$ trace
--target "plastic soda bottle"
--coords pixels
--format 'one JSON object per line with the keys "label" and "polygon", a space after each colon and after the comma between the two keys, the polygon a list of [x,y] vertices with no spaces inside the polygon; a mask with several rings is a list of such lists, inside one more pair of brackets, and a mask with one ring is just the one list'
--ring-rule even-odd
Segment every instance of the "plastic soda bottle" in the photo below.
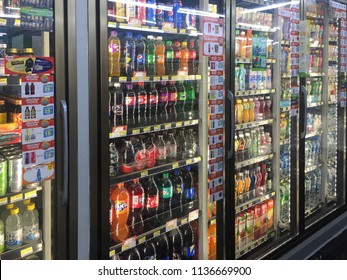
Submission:
{"label": "plastic soda bottle", "polygon": [[145,191],[145,207],[143,213],[143,218],[145,219],[145,223],[147,227],[151,229],[155,228],[158,224],[158,218],[157,214],[159,205],[159,191],[156,183],[155,182],[153,177],[149,177],[147,180],[143,180],[142,183],[143,186]]}
{"label": "plastic soda bottle", "polygon": [[184,188],[183,179],[181,175],[181,173],[177,168],[174,172],[170,174],[170,178],[172,182],[173,186],[172,208],[173,219],[174,218],[180,217],[182,215],[183,207],[182,203]]}
{"label": "plastic soda bottle", "polygon": [[174,55],[174,59],[173,63],[174,67],[174,73],[177,74],[177,73],[180,69],[180,65],[181,49],[181,43],[179,41],[175,41],[173,45]]}
{"label": "plastic soda bottle", "polygon": [[242,100],[243,112],[243,121],[244,123],[248,123],[249,121],[249,105],[248,98],[247,100],[246,98]]}
{"label": "plastic soda bottle", "polygon": [[147,112],[146,114],[147,106],[147,93],[145,90],[144,86],[144,82],[139,82],[138,84],[139,86],[137,92],[137,115],[136,113],[138,123],[141,124],[145,124],[147,121]]}
{"label": "plastic soda bottle", "polygon": [[23,230],[22,217],[19,213],[19,207],[15,207],[11,209],[10,214],[7,218],[6,220],[5,235],[5,244],[7,249],[14,249],[20,247],[23,243]]}
{"label": "plastic soda bottle", "polygon": [[176,108],[177,100],[177,91],[174,80],[169,82],[168,91],[168,103],[167,108],[168,118],[173,121],[175,121],[177,118],[177,112]]}
{"label": "plastic soda bottle", "polygon": [[190,166],[187,166],[183,172],[183,182],[184,186],[183,199],[183,210],[186,214],[192,210],[194,206],[193,201],[194,203],[195,195],[194,181]]}
{"label": "plastic soda bottle", "polygon": [[180,71],[187,71],[188,73],[189,63],[189,51],[187,47],[187,42],[182,42],[180,61]]}
{"label": "plastic soda bottle", "polygon": [[194,232],[190,223],[187,223],[180,227],[182,233],[183,239],[183,258],[181,259],[189,260],[193,260],[195,256],[195,248],[196,238]]}
{"label": "plastic soda bottle", "polygon": [[186,96],[185,107],[185,111],[186,119],[193,119],[195,114],[194,113],[195,95],[195,90],[192,81],[188,81],[186,85]]}
{"label": "plastic soda bottle", "polygon": [[38,212],[35,208],[35,203],[29,203],[27,206],[27,211],[24,212],[23,217],[23,227],[24,243],[32,243],[40,239],[39,224],[39,216]]}
{"label": "plastic soda bottle", "polygon": [[149,76],[154,76],[156,68],[155,67],[155,58],[156,46],[154,42],[154,38],[152,35],[148,35],[147,38],[147,45],[145,53],[146,63],[146,75]]}
{"label": "plastic soda bottle", "polygon": [[255,121],[254,110],[255,104],[253,100],[253,98],[249,98],[249,120],[250,122],[254,122]]}
{"label": "plastic soda bottle", "polygon": [[158,107],[158,103],[159,99],[158,96],[158,92],[156,88],[154,83],[152,83],[148,92],[148,98],[147,96],[148,104],[148,119],[150,123],[156,123],[158,119],[157,117]]}
{"label": "plastic soda bottle", "polygon": [[165,44],[165,66],[166,74],[169,75],[174,75],[174,67],[173,63],[174,57],[174,51],[172,45],[172,41],[166,41]]}
{"label": "plastic soda bottle", "polygon": [[115,31],[111,31],[111,34],[108,41],[108,54],[109,72],[109,76],[119,76],[120,74],[120,60],[121,44],[120,40],[117,36],[117,32]]}
{"label": "plastic soda bottle", "polygon": [[1,219],[2,219],[5,224],[6,222],[7,217],[10,215],[10,210],[14,208],[14,204],[12,203],[8,203],[10,204],[6,204],[5,209],[2,213],[1,215]]}
{"label": "plastic soda bottle", "polygon": [[162,223],[167,221],[171,219],[172,217],[172,206],[173,188],[171,180],[169,178],[169,173],[163,173],[163,178],[160,185],[159,190],[160,200],[159,205],[160,211],[159,209],[160,214],[161,214],[159,219]]}
{"label": "plastic soda bottle", "polygon": [[145,52],[146,46],[144,38],[140,33],[137,37],[136,45],[135,50],[136,59],[135,70],[138,71],[142,72],[145,71],[145,65],[146,61]]}
{"label": "plastic soda bottle", "polygon": [[128,191],[124,187],[124,183],[118,183],[112,191],[110,197],[111,202],[113,206],[113,217],[111,229],[111,235],[112,239],[116,242],[121,242],[126,239],[129,235],[129,229],[127,225],[127,222],[129,214],[129,195]]}
{"label": "plastic soda bottle", "polygon": [[177,85],[177,103],[176,107],[178,116],[179,119],[183,119],[185,115],[186,110],[185,105],[186,103],[187,95],[185,87],[183,83],[183,81],[179,81]]}
{"label": "plastic soda bottle", "polygon": [[166,75],[165,74],[165,47],[161,36],[158,36],[156,39],[155,58],[155,64],[156,74],[160,76]]}
{"label": "plastic soda bottle", "polygon": [[169,94],[168,90],[166,86],[166,82],[164,81],[162,81],[160,85],[158,87],[158,94],[159,98],[158,107],[158,112],[159,118],[163,121],[167,121],[168,119],[168,115],[167,108],[169,100]]}
{"label": "plastic soda bottle", "polygon": [[131,84],[127,84],[126,87],[127,89],[125,95],[125,106],[124,110],[125,114],[124,120],[125,118],[125,122],[128,126],[132,126],[135,125],[135,115],[136,101],[136,97],[135,93],[133,89],[133,85]]}
{"label": "plastic soda bottle", "polygon": [[138,179],[134,179],[133,182],[129,183],[127,187],[128,190],[130,195],[130,204],[128,222],[129,227],[130,225],[130,230],[133,235],[137,235],[142,233],[144,228],[144,224],[142,214],[142,212],[144,208],[145,199],[145,195],[144,190]]}
{"label": "plastic soda bottle", "polygon": [[195,47],[195,43],[194,41],[190,41],[189,44],[189,69],[188,74],[191,75],[196,75],[198,72],[197,61],[196,63],[197,56]]}
{"label": "plastic soda bottle", "polygon": [[135,69],[135,48],[136,48],[134,39],[131,32],[127,32],[126,34],[125,41],[125,46],[124,46],[122,62],[124,64],[123,67],[125,69],[125,73],[124,74],[129,77],[132,77]]}

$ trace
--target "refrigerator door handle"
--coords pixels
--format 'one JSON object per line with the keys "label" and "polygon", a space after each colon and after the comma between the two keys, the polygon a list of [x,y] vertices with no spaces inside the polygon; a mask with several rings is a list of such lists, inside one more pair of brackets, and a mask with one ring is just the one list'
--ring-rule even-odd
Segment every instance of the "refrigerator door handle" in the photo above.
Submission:
{"label": "refrigerator door handle", "polygon": [[227,158],[228,160],[232,158],[234,151],[233,147],[233,143],[235,136],[235,131],[234,127],[235,119],[235,114],[234,110],[235,106],[235,98],[233,93],[229,90],[227,92],[227,98],[230,103],[230,114],[231,114],[230,118],[231,122],[230,144],[229,148],[230,147],[229,151],[227,153]]}
{"label": "refrigerator door handle", "polygon": [[68,138],[69,140],[68,133],[68,115],[67,104],[65,100],[61,100],[60,102],[63,131],[63,159],[64,165],[63,172],[63,176],[62,197],[62,206],[66,206],[68,201],[68,186],[69,170],[68,149]]}
{"label": "refrigerator door handle", "polygon": [[305,139],[306,135],[307,123],[307,91],[305,86],[301,85],[301,92],[300,97],[301,95],[301,101],[303,105],[301,107],[303,111],[302,115],[301,113],[302,119],[300,120],[303,125],[302,128],[302,132],[301,130],[300,135],[301,139]]}

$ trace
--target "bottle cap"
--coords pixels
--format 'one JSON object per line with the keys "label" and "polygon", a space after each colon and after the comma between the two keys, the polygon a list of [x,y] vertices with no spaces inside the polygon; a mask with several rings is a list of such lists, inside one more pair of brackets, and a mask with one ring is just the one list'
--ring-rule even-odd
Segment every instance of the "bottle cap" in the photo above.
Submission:
{"label": "bottle cap", "polygon": [[156,37],[156,40],[162,40],[162,38],[163,37],[160,36]]}
{"label": "bottle cap", "polygon": [[14,204],[12,203],[6,205],[6,209],[9,210],[13,208],[14,208]]}
{"label": "bottle cap", "polygon": [[24,201],[23,199],[23,204],[26,205],[30,204],[30,199],[25,199]]}
{"label": "bottle cap", "polygon": [[114,83],[114,87],[117,88],[121,87],[121,84],[119,83]]}
{"label": "bottle cap", "polygon": [[112,36],[117,36],[117,31],[111,31],[110,34]]}
{"label": "bottle cap", "polygon": [[149,35],[148,34],[147,39],[152,40],[154,39],[154,36],[153,35]]}
{"label": "bottle cap", "polygon": [[165,42],[167,46],[168,45],[172,45],[172,41],[169,40]]}
{"label": "bottle cap", "polygon": [[11,209],[10,212],[11,215],[14,215],[19,213],[19,208],[17,207],[15,207]]}
{"label": "bottle cap", "polygon": [[187,42],[182,42],[182,46],[187,46]]}
{"label": "bottle cap", "polygon": [[29,210],[30,211],[35,209],[35,203],[29,203],[27,206],[27,210]]}
{"label": "bottle cap", "polygon": [[117,186],[118,187],[120,188],[124,187],[124,182],[120,182],[122,183],[118,183]]}
{"label": "bottle cap", "polygon": [[126,32],[126,37],[132,37],[132,33],[130,32]]}
{"label": "bottle cap", "polygon": [[169,174],[167,173],[163,173],[163,178],[167,179],[168,177],[169,179]]}

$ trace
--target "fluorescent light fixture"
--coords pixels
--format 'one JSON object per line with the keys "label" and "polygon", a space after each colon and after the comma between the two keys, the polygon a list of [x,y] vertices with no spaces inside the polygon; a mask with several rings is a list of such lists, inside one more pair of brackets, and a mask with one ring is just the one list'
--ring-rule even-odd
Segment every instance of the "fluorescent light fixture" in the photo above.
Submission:
{"label": "fluorescent light fixture", "polygon": [[[163,30],[155,29],[144,28],[138,27],[126,26],[122,26],[122,25],[118,27],[121,29],[133,30],[142,31],[147,31],[155,33],[164,33],[164,31]],[[108,26],[111,27],[113,26]]]}
{"label": "fluorescent light fixture", "polygon": [[244,23],[237,23],[237,25],[253,28],[258,31],[260,30],[261,31],[274,32],[279,29],[278,27],[272,28],[267,26],[261,25],[252,24]]}
{"label": "fluorescent light fixture", "polygon": [[239,13],[241,14],[251,13],[258,12],[273,9],[283,7],[288,5],[292,5],[299,4],[300,2],[299,0],[295,0],[293,1],[292,1],[280,3],[269,5],[264,6],[262,7],[251,9],[244,10]]}
{"label": "fluorescent light fixture", "polygon": [[[20,15],[16,15],[6,14],[0,14],[0,17],[3,18],[10,18],[19,19],[20,17]],[[19,9],[17,8],[11,8],[14,9]]]}

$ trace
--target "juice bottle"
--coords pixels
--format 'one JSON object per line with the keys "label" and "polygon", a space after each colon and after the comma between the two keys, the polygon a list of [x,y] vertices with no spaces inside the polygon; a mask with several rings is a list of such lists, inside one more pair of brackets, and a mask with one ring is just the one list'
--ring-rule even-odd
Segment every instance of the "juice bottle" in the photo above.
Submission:
{"label": "juice bottle", "polygon": [[208,259],[211,260],[215,260],[216,258],[216,239],[217,235],[216,228],[216,223],[211,223],[209,227],[208,228]]}
{"label": "juice bottle", "polygon": [[239,143],[237,135],[235,134],[234,146],[235,158],[236,156],[236,161],[239,161],[237,160],[238,158],[238,153]]}
{"label": "juice bottle", "polygon": [[247,59],[251,59],[252,57],[252,30],[247,30],[246,37],[246,57]]}
{"label": "juice bottle", "polygon": [[248,99],[244,99],[242,100],[243,110],[243,121],[244,123],[248,123],[249,121],[249,106]]}
{"label": "juice bottle", "polygon": [[125,240],[129,235],[129,229],[127,225],[127,222],[129,214],[129,206],[130,200],[128,191],[124,187],[124,183],[120,183],[111,191],[110,199],[113,205],[114,209],[113,219],[111,229],[111,235],[112,239],[116,242],[121,242]]}
{"label": "juice bottle", "polygon": [[254,98],[254,102],[255,106],[254,107],[254,116],[255,120],[259,120],[260,119],[259,116],[259,111],[260,105],[259,98],[255,97],[257,98]]}
{"label": "juice bottle", "polygon": [[115,5],[117,6],[115,6],[116,12],[115,10],[116,16],[116,21],[119,22],[125,22],[126,14],[126,4],[124,3],[117,3],[116,1]]}
{"label": "juice bottle", "polygon": [[253,240],[254,222],[254,213],[253,209],[248,209],[246,213],[246,244],[250,244]]}
{"label": "juice bottle", "polygon": [[109,76],[119,76],[120,74],[120,58],[121,44],[120,40],[117,36],[117,32],[115,31],[111,31],[111,34],[108,41],[108,54],[109,72]]}
{"label": "juice bottle", "polygon": [[265,99],[264,114],[264,119],[270,119],[271,117],[271,108],[272,102],[270,96],[266,96]]}
{"label": "juice bottle", "polygon": [[241,91],[245,91],[246,89],[246,70],[244,66],[244,64],[240,64],[239,73],[239,90]]}
{"label": "juice bottle", "polygon": [[165,46],[162,40],[162,37],[160,36],[159,35],[156,39],[155,58],[155,64],[156,74],[160,76],[166,75],[165,74]]}
{"label": "juice bottle", "polygon": [[254,111],[255,104],[253,100],[253,98],[249,98],[248,103],[249,101],[249,122],[254,122],[255,118]]}
{"label": "juice bottle", "polygon": [[238,199],[240,203],[243,203],[244,201],[243,195],[245,191],[245,185],[244,176],[242,172],[239,172],[237,178],[237,191]]}
{"label": "juice bottle", "polygon": [[180,65],[180,71],[188,71],[189,63],[189,51],[187,47],[187,42],[182,42],[181,48]]}
{"label": "juice bottle", "polygon": [[249,200],[250,198],[249,194],[251,182],[250,173],[249,175],[249,170],[245,170],[244,174],[245,174],[244,178],[245,188],[244,186],[246,196],[246,200]]}
{"label": "juice bottle", "polygon": [[243,123],[243,108],[242,101],[243,100],[239,99],[236,101],[235,112],[236,114],[235,119],[237,124],[239,124]]}
{"label": "juice bottle", "polygon": [[241,35],[240,50],[240,58],[246,58],[246,49],[247,49],[246,47],[247,39],[245,35],[245,31],[241,31]]}

